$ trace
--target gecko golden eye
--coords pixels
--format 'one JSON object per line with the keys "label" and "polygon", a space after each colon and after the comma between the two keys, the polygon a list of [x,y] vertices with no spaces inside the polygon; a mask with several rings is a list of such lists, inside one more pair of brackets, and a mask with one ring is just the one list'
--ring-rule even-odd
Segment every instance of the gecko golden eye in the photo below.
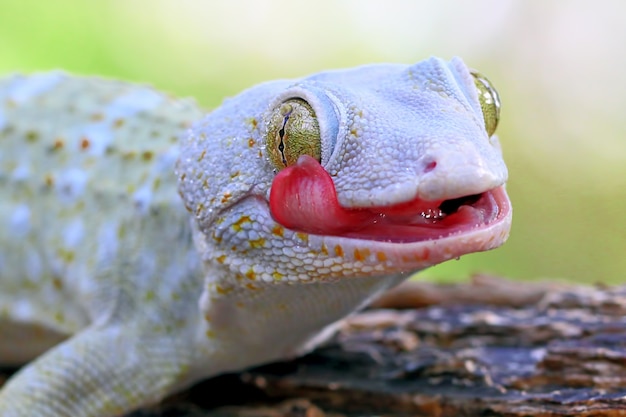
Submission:
{"label": "gecko golden eye", "polygon": [[312,107],[302,99],[295,98],[287,100],[274,110],[269,121],[266,142],[268,155],[275,168],[279,170],[296,163],[297,159],[304,154],[309,155],[320,161],[321,153],[321,143],[319,123]]}
{"label": "gecko golden eye", "polygon": [[474,83],[478,91],[478,96],[484,119],[486,130],[489,136],[493,135],[499,122],[501,103],[498,93],[488,79],[478,72],[472,71],[471,73],[474,79]]}

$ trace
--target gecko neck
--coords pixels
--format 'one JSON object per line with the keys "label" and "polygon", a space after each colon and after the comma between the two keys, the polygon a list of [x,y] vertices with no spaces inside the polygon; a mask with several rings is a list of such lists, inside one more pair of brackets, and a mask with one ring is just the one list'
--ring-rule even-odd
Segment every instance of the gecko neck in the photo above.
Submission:
{"label": "gecko neck", "polygon": [[243,284],[226,292],[216,290],[216,278],[232,274],[222,265],[208,266],[204,293],[200,301],[201,311],[204,317],[197,336],[199,345],[204,353],[204,366],[208,366],[214,373],[222,373],[249,366],[297,356],[309,351],[331,336],[338,320],[367,305],[382,292],[404,280],[409,274],[357,277],[306,283],[269,283],[255,282],[253,289]]}

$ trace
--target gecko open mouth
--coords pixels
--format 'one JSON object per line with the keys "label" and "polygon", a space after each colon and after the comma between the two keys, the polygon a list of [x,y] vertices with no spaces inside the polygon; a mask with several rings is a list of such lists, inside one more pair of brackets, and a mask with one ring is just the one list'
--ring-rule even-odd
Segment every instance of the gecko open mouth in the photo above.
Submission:
{"label": "gecko open mouth", "polygon": [[510,202],[502,186],[485,192],[452,199],[435,201],[425,201],[417,198],[410,201],[390,206],[349,209],[339,205],[331,177],[316,160],[305,155],[299,158],[298,163],[279,172],[274,180],[270,194],[270,211],[275,220],[282,225],[292,230],[314,234],[339,236],[352,238],[400,243],[434,240],[474,230],[494,224],[507,217],[510,211]]}

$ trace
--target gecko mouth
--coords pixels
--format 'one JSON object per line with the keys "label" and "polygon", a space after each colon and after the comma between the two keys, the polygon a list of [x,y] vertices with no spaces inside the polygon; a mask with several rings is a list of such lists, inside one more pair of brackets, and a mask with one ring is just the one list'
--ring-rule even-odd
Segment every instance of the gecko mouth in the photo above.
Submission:
{"label": "gecko mouth", "polygon": [[339,205],[332,179],[316,160],[306,155],[299,159],[297,164],[282,170],[274,180],[270,194],[270,211],[275,220],[282,225],[294,231],[323,235],[329,235],[360,239],[400,243],[416,242],[439,239],[472,231],[490,226],[507,218],[510,213],[510,203],[503,186],[480,193],[447,200],[427,201],[416,198],[410,201],[390,206],[348,209]]}
{"label": "gecko mouth", "polygon": [[362,228],[356,225],[352,231],[346,230],[340,235],[348,237],[403,243],[439,239],[477,229],[492,224],[505,215],[508,210],[508,199],[502,187],[478,194],[437,202],[427,202],[417,199],[397,206],[367,210],[373,215],[362,224]]}

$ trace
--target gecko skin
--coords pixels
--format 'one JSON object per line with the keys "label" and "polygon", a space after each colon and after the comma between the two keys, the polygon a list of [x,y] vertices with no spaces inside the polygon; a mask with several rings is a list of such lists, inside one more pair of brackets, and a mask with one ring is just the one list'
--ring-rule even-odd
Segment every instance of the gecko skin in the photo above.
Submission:
{"label": "gecko skin", "polygon": [[469,71],[462,61],[431,58],[410,66],[382,64],[316,74],[305,78],[264,83],[227,100],[208,116],[191,101],[177,100],[145,87],[119,82],[69,76],[57,73],[0,79],[0,363],[11,366],[28,363],[0,390],[0,417],[116,417],[155,402],[205,377],[304,354],[331,334],[338,320],[366,305],[372,298],[419,270],[465,254],[495,248],[507,240],[512,212],[504,188],[507,172],[495,134],[500,100],[485,78]]}

